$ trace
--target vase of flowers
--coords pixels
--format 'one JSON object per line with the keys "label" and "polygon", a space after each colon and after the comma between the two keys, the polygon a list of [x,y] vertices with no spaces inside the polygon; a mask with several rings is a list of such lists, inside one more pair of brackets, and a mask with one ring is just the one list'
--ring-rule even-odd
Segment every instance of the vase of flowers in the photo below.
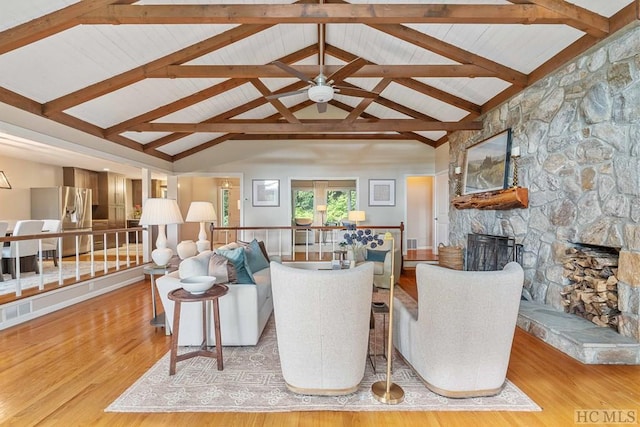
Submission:
{"label": "vase of flowers", "polygon": [[364,249],[367,247],[373,249],[384,244],[383,239],[378,234],[374,234],[371,229],[356,229],[355,225],[348,227],[347,231],[344,235],[344,245],[350,247],[347,257],[350,259],[358,261],[363,261],[365,257]]}

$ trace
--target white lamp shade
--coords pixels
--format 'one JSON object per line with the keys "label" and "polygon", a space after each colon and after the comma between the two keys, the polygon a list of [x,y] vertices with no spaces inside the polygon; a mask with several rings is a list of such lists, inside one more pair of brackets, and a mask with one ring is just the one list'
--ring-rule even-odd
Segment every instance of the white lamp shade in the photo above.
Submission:
{"label": "white lamp shade", "polygon": [[200,224],[198,239],[196,243],[198,253],[207,250],[210,246],[210,242],[206,239],[207,237],[205,229],[205,222],[212,222],[217,219],[216,212],[212,203],[204,201],[193,201],[190,205],[186,219],[187,222],[199,222]]}
{"label": "white lamp shade", "polygon": [[186,222],[208,222],[216,220],[216,212],[212,203],[204,201],[193,201],[190,205],[186,218]]}
{"label": "white lamp shade", "polygon": [[145,201],[142,213],[139,222],[140,225],[156,225],[177,224],[181,224],[184,222],[176,200],[172,199],[158,198],[150,198]]}
{"label": "white lamp shade", "polygon": [[349,211],[348,215],[348,219],[351,221],[357,221],[355,222],[364,221],[366,218],[365,211]]}
{"label": "white lamp shade", "polygon": [[145,201],[142,214],[139,223],[141,225],[158,225],[158,236],[156,242],[156,249],[153,250],[151,256],[156,265],[163,266],[168,264],[173,254],[173,250],[167,247],[167,240],[165,230],[165,224],[180,224],[184,222],[176,200],[172,199],[158,198],[150,198]]}
{"label": "white lamp shade", "polygon": [[325,205],[317,205],[316,208],[318,212],[326,212],[327,208],[327,206]]}

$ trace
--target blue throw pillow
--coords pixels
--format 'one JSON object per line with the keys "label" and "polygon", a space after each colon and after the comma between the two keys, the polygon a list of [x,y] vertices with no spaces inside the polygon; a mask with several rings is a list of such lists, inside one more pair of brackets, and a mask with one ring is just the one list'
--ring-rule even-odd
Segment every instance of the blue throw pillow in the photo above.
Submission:
{"label": "blue throw pillow", "polygon": [[237,279],[237,283],[242,284],[256,284],[251,271],[248,267],[245,261],[245,252],[244,247],[238,247],[238,248],[226,250],[217,249],[216,253],[225,257],[233,264],[236,270]]}
{"label": "blue throw pillow", "polygon": [[258,241],[255,239],[245,246],[245,258],[249,268],[252,273],[254,273],[269,267],[269,262],[265,257],[261,249]]}
{"label": "blue throw pillow", "polygon": [[386,254],[390,251],[375,250],[367,249],[366,260],[367,261],[380,262],[384,262],[385,260]]}

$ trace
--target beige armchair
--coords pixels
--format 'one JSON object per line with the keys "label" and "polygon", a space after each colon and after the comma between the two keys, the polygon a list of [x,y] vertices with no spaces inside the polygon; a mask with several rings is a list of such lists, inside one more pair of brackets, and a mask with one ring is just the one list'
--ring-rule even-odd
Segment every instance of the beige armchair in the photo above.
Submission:
{"label": "beige armchair", "polygon": [[496,395],[504,385],[518,313],[523,281],[523,270],[519,264],[512,262],[499,271],[460,271],[427,264],[418,264],[416,270],[418,305],[416,313],[410,306],[395,298],[393,333],[394,345],[401,355],[421,378],[429,389],[444,396],[457,398]]}
{"label": "beige armchair", "polygon": [[[374,263],[374,270],[373,283],[376,287],[389,289],[392,271],[392,256],[396,258],[393,262],[394,278],[397,283],[401,274],[401,254],[399,245],[395,245],[393,255],[391,251],[392,244],[391,240],[384,240],[384,244],[372,249],[368,246],[357,246],[355,256],[352,249],[348,247],[347,254],[348,259],[355,259],[357,264],[368,261]],[[380,258],[382,251],[387,253]]]}
{"label": "beige armchair", "polygon": [[367,355],[372,294],[373,263],[365,263],[352,269],[338,270],[304,270],[271,262],[272,287],[277,340],[282,372],[286,384],[291,391],[302,394],[335,395],[349,394],[357,389],[364,375]]}

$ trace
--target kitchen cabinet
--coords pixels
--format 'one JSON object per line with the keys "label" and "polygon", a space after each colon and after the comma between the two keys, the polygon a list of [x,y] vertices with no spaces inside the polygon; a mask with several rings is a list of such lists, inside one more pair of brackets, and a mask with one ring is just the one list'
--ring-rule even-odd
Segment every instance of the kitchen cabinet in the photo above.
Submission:
{"label": "kitchen cabinet", "polygon": [[[131,180],[132,194],[132,202],[134,206],[138,205],[142,206],[142,180],[136,179]],[[153,179],[151,182],[151,198],[157,198],[162,197],[162,190],[164,181]]]}
{"label": "kitchen cabinet", "polygon": [[90,189],[92,193],[92,205],[96,205],[99,204],[99,197],[98,174],[97,172],[75,167],[63,167],[63,185],[73,187]]}
{"label": "kitchen cabinet", "polygon": [[[100,172],[98,175],[99,196],[97,205],[94,211],[94,218],[99,219],[106,220],[109,229],[120,228],[126,228],[126,179],[124,175],[117,174],[109,172]],[[107,241],[107,247],[111,248],[115,247],[115,234],[109,234]],[[119,243],[124,244],[124,231],[120,236]]]}

